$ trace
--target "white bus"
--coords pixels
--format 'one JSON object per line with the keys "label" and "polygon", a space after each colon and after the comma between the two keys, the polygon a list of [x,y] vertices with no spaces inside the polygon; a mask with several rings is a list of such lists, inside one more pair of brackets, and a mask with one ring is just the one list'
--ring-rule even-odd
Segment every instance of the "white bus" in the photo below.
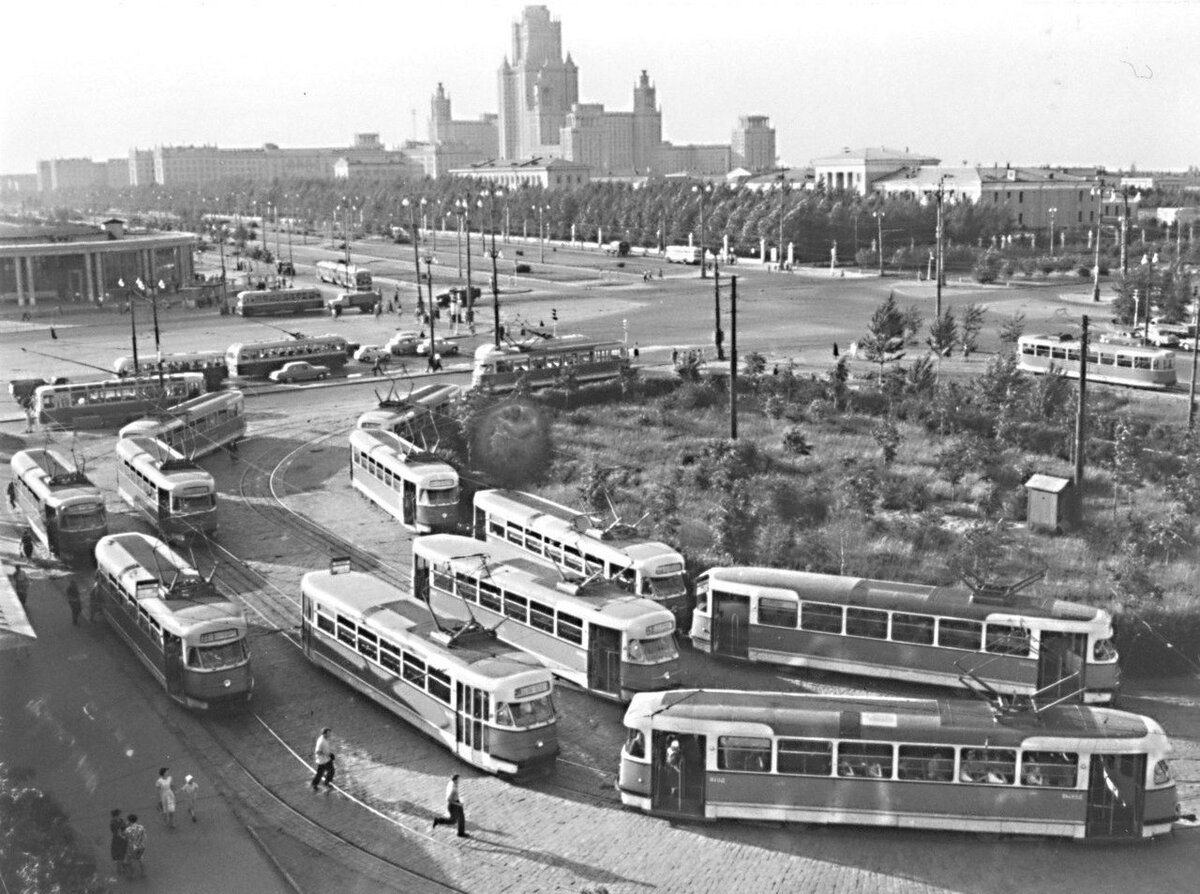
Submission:
{"label": "white bus", "polygon": [[677,263],[697,265],[701,262],[701,250],[699,246],[677,245],[668,245],[665,250],[665,258],[668,263]]}

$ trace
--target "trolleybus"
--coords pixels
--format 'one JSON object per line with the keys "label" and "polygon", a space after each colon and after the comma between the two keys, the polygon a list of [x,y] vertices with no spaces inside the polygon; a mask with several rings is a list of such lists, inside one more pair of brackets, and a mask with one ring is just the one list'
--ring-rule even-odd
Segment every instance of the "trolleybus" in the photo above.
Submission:
{"label": "trolleybus", "polygon": [[1037,711],[1003,710],[984,702],[813,695],[772,692],[678,690],[635,695],[625,715],[626,742],[621,751],[618,787],[623,803],[646,812],[675,817],[864,825],[1110,840],[1149,838],[1169,832],[1177,818],[1177,792],[1167,761],[1170,745],[1162,727],[1150,718],[1108,708],[1063,704]]}
{"label": "trolleybus", "polygon": [[306,360],[313,364],[324,365],[335,371],[345,366],[348,361],[348,344],[345,338],[337,335],[302,336],[272,341],[233,344],[228,348],[225,356],[230,377],[266,377],[270,372],[293,360]]}
{"label": "trolleybus", "polygon": [[627,352],[623,343],[612,341],[594,341],[570,336],[529,343],[479,346],[475,351],[472,378],[472,388],[502,392],[511,390],[522,380],[531,388],[550,387],[569,375],[580,384],[616,380],[630,367]]}
{"label": "trolleybus", "polygon": [[664,543],[640,539],[634,527],[616,522],[603,529],[596,526],[590,516],[532,494],[510,490],[479,490],[474,497],[474,534],[480,539],[510,543],[554,564],[581,574],[597,573],[636,594],[658,603],[672,612],[681,626],[686,620],[688,604],[683,555]]}
{"label": "trolleybus", "polygon": [[254,683],[247,641],[247,623],[241,609],[218,593],[211,582],[163,542],[144,534],[131,532],[106,536],[95,546],[97,595],[103,616],[175,701],[192,708],[208,709],[249,700]]}
{"label": "trolleybus", "polygon": [[366,430],[385,430],[412,440],[425,436],[436,441],[438,428],[450,422],[454,410],[462,398],[463,390],[461,386],[449,384],[430,384],[418,387],[405,397],[391,397],[380,399],[376,409],[366,411],[358,418],[357,427]]}
{"label": "trolleybus", "polygon": [[196,371],[152,377],[122,378],[90,382],[40,386],[34,391],[33,408],[37,421],[44,426],[71,429],[118,427],[152,412],[157,412],[206,392],[204,376]]}
{"label": "trolleybus", "polygon": [[402,591],[370,575],[349,570],[349,561],[335,559],[328,571],[309,572],[302,578],[302,649],[311,662],[327,670],[469,764],[491,773],[523,777],[552,769],[559,749],[551,673],[530,657],[503,646],[484,631],[442,621]]}
{"label": "trolleybus", "polygon": [[536,657],[557,676],[598,695],[626,701],[635,692],[679,686],[680,661],[673,634],[676,627],[672,613],[648,600],[636,597],[603,580],[566,582],[555,570],[510,545],[478,541],[458,535],[438,534],[417,538],[413,543],[413,594],[440,614],[493,627],[500,639]]}
{"label": "trolleybus", "polygon": [[733,659],[816,669],[1037,698],[1040,702],[1072,697],[1097,704],[1113,700],[1120,680],[1111,616],[1101,609],[1059,600],[1031,597],[1017,591],[1029,580],[1008,588],[949,588],[767,568],[713,568],[698,577],[691,640],[698,650]]}
{"label": "trolleybus", "polygon": [[370,270],[353,265],[349,265],[342,261],[327,261],[319,261],[315,266],[317,275],[320,281],[339,285],[346,289],[357,291],[366,291],[371,290],[373,282]]}
{"label": "trolleybus", "polygon": [[107,533],[107,515],[103,495],[87,476],[58,452],[49,448],[32,448],[15,452],[10,462],[17,507],[34,533],[49,552],[65,560],[92,559],[95,543]]}
{"label": "trolleybus", "polygon": [[324,296],[317,288],[287,288],[285,289],[257,290],[242,291],[238,293],[235,311],[244,317],[295,314],[325,310]]}
{"label": "trolleybus", "polygon": [[[1089,341],[1087,362],[1088,366],[1087,375],[1089,381],[1126,385],[1139,388],[1167,389],[1177,382],[1174,352],[1169,349]],[[1079,337],[1065,335],[1024,335],[1018,339],[1018,368],[1029,372],[1047,373],[1054,369],[1069,377],[1078,378],[1080,374],[1081,346]]]}
{"label": "trolleybus", "polygon": [[424,449],[390,432],[355,428],[350,435],[350,475],[352,486],[374,502],[412,531],[423,533],[455,530],[458,520],[459,477],[453,466]]}
{"label": "trolleybus", "polygon": [[132,437],[119,440],[116,445],[118,494],[137,512],[146,518],[167,540],[178,541],[213,534],[217,528],[216,486],[212,475],[163,442],[147,437]]}
{"label": "trolleybus", "polygon": [[150,437],[163,442],[186,457],[195,459],[236,443],[245,436],[244,396],[240,391],[232,390],[205,395],[184,402],[164,412],[133,421],[120,429],[119,438]]}
{"label": "trolleybus", "polygon": [[224,351],[199,351],[184,353],[170,353],[159,356],[155,355],[139,359],[136,374],[133,359],[127,356],[119,357],[113,364],[113,368],[118,376],[123,377],[135,375],[155,375],[160,371],[165,373],[198,372],[204,376],[206,388],[210,391],[217,390],[228,375]]}

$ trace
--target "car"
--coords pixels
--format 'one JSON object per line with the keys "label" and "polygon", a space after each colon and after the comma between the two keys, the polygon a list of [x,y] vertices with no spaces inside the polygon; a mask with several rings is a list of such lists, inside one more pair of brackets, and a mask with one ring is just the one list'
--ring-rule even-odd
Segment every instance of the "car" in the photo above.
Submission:
{"label": "car", "polygon": [[352,355],[354,360],[365,363],[374,363],[378,361],[389,362],[392,355],[388,350],[381,346],[368,344],[360,346]]}
{"label": "car", "polygon": [[330,373],[329,368],[323,365],[309,363],[309,361],[289,361],[279,369],[271,372],[268,377],[272,382],[281,383],[291,383],[301,381],[321,380],[327,378]]}
{"label": "car", "polygon": [[356,307],[361,313],[369,313],[374,311],[377,305],[381,304],[383,300],[380,292],[372,290],[364,291],[341,292],[334,297],[325,299],[325,304],[328,309],[338,308],[343,311]]}
{"label": "car", "polygon": [[[460,351],[457,342],[438,337],[436,340],[436,353],[441,356],[448,356],[457,354]],[[418,343],[416,347],[416,353],[420,355],[428,355],[430,351],[430,339],[426,338]]]}
{"label": "car", "polygon": [[418,344],[422,340],[423,334],[415,331],[398,331],[392,336],[384,347],[391,354],[395,356],[411,355],[416,353]]}

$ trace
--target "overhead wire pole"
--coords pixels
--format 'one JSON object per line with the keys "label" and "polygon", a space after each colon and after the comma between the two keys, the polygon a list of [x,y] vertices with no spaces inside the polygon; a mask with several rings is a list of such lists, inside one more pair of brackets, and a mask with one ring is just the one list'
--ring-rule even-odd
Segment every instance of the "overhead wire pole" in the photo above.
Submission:
{"label": "overhead wire pole", "polygon": [[1100,179],[1098,185],[1091,190],[1097,198],[1097,209],[1095,227],[1094,261],[1093,278],[1093,302],[1100,302],[1100,251],[1102,207],[1104,180]]}
{"label": "overhead wire pole", "polygon": [[714,283],[714,341],[718,361],[724,361],[724,334],[721,328],[720,303],[720,288],[719,267],[716,257],[714,257],[713,279]]}
{"label": "overhead wire pole", "polygon": [[[415,225],[415,216],[414,207],[408,198],[404,198],[401,203],[404,207],[408,208],[410,220],[410,234],[413,244],[415,271],[416,269],[416,284],[418,299],[418,305],[420,304],[421,292],[420,259],[418,240]],[[433,297],[431,292],[429,297],[432,306]]]}
{"label": "overhead wire pole", "polygon": [[1198,358],[1200,351],[1200,300],[1195,305],[1192,330],[1192,353],[1191,376],[1189,388],[1188,417],[1188,433],[1194,432],[1196,406],[1195,400]]}
{"label": "overhead wire pole", "polygon": [[730,390],[729,400],[730,412],[730,440],[737,440],[737,366],[736,319],[737,275],[730,276],[730,312],[731,316],[730,339],[730,380],[729,384]]}
{"label": "overhead wire pole", "polygon": [[1083,519],[1083,488],[1085,467],[1084,460],[1084,448],[1086,424],[1086,398],[1089,322],[1088,314],[1083,314],[1081,323],[1079,391],[1074,440],[1074,480],[1076,521],[1081,524]]}

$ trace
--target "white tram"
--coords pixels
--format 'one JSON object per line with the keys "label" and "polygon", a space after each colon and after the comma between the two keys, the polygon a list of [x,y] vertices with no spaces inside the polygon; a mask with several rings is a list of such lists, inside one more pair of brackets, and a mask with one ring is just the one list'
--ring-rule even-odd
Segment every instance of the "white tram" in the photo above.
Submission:
{"label": "white tram", "polygon": [[133,421],[119,430],[119,438],[144,437],[158,439],[186,457],[199,458],[236,443],[245,436],[244,396],[241,391],[231,390],[206,395],[186,401],[164,412]]}
{"label": "white tram", "polygon": [[204,375],[196,371],[172,374],[112,379],[102,381],[43,385],[36,388],[32,402],[32,408],[38,423],[44,426],[70,429],[117,428],[146,414],[163,410],[188,399],[204,394],[206,390]]}
{"label": "white tram", "polygon": [[31,448],[13,453],[10,465],[18,509],[34,533],[49,552],[65,560],[91,559],[96,542],[107,533],[108,521],[103,495],[87,476],[53,449]]}
{"label": "white tram", "polygon": [[468,763],[487,772],[521,777],[551,770],[559,750],[551,674],[530,657],[500,645],[488,632],[440,621],[428,609],[394,587],[370,575],[349,570],[349,560],[334,560],[329,571],[311,572],[302,577],[302,647],[307,657]]}
{"label": "white tram", "polygon": [[116,444],[118,494],[136,511],[147,519],[167,540],[182,541],[197,536],[210,536],[217,530],[217,507],[215,482],[213,476],[177,451],[160,441],[142,436],[120,439]]}
{"label": "white tram", "polygon": [[455,530],[458,520],[458,499],[459,479],[455,468],[433,454],[398,436],[387,431],[356,428],[350,434],[350,478],[353,486],[411,530],[423,533]]}
{"label": "white tram", "polygon": [[[1169,349],[1110,343],[1088,340],[1087,377],[1089,381],[1126,385],[1139,388],[1166,389],[1176,384],[1175,353]],[[1081,363],[1081,343],[1078,337],[1067,335],[1022,335],[1018,341],[1018,368],[1035,373],[1049,373],[1052,369],[1072,378],[1079,378]]]}
{"label": "white tram", "polygon": [[247,642],[247,624],[243,611],[216,591],[211,582],[162,542],[139,532],[107,535],[95,546],[97,594],[103,616],[174,700],[188,707],[204,709],[245,702],[250,698],[254,682]]}
{"label": "white tram", "polygon": [[530,388],[550,387],[568,377],[581,384],[617,380],[630,366],[626,347],[621,342],[588,340],[577,336],[563,336],[551,339],[519,344],[505,344],[498,347],[491,344],[480,345],[475,351],[472,378],[472,389],[500,392],[510,391],[523,381]]}
{"label": "white tram", "polygon": [[451,421],[451,415],[462,398],[464,390],[461,386],[450,384],[428,384],[413,389],[411,393],[402,398],[388,398],[380,400],[377,408],[365,412],[357,419],[357,428],[368,430],[385,430],[412,440],[424,435],[427,440],[437,441],[437,430]]}
{"label": "white tram", "polygon": [[339,335],[298,336],[292,338],[248,343],[234,343],[226,350],[226,361],[230,377],[265,377],[271,372],[282,367],[290,361],[304,360],[313,364],[327,366],[333,371],[340,369],[348,362],[348,341]]}

